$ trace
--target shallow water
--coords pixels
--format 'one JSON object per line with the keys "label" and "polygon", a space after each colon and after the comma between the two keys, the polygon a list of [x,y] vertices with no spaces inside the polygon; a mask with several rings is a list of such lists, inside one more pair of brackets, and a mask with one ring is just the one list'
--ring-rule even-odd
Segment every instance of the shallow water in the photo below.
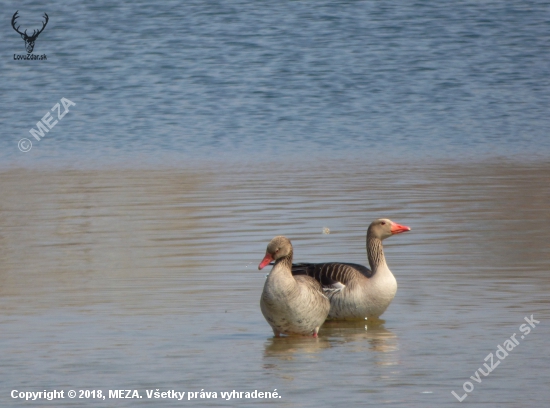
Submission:
{"label": "shallow water", "polygon": [[[550,167],[545,163],[519,164],[513,161],[461,164],[381,164],[377,173],[358,162],[325,161],[258,165],[253,169],[238,165],[153,169],[52,170],[14,169],[0,172],[0,364],[5,372],[0,378],[1,406],[19,406],[23,403],[8,397],[11,390],[74,389],[138,389],[145,397],[145,390],[214,391],[278,391],[283,398],[273,401],[282,406],[297,407],[373,404],[392,406],[441,406],[458,403],[451,391],[461,396],[463,383],[470,380],[476,386],[464,402],[497,406],[543,406],[550,396],[548,367],[550,238]],[[365,232],[370,220],[383,216],[412,227],[412,231],[384,241],[387,260],[398,281],[399,289],[381,324],[358,322],[326,322],[317,338],[274,338],[258,307],[266,272],[256,270],[270,238],[281,233],[293,239],[296,261],[330,261],[366,262]],[[527,315],[541,321],[480,385],[470,379],[486,356],[518,330]],[[225,401],[219,398],[195,401],[204,406],[242,405],[246,400]],[[137,401],[107,400],[101,406],[135,406]],[[91,400],[57,400],[54,406],[78,406]],[[163,399],[162,406],[179,406],[184,402]],[[141,399],[141,404],[160,405],[158,400]]]}

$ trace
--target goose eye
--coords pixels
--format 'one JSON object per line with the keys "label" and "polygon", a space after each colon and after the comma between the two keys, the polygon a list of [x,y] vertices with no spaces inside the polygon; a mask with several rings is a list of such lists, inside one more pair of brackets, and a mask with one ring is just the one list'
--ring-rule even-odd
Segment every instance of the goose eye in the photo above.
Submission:
{"label": "goose eye", "polygon": [[385,225],[386,223],[385,222],[381,222],[381,225]]}

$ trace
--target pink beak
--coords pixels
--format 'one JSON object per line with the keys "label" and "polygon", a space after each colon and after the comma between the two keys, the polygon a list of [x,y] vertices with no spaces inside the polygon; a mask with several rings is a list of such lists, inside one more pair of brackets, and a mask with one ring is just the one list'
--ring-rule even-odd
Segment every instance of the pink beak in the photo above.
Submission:
{"label": "pink beak", "polygon": [[391,228],[391,233],[393,234],[397,234],[409,231],[411,230],[411,228],[406,226],[401,225],[394,222],[393,221]]}
{"label": "pink beak", "polygon": [[273,258],[271,254],[267,253],[266,254],[265,256],[259,265],[258,268],[260,270],[262,269],[272,261],[273,261]]}

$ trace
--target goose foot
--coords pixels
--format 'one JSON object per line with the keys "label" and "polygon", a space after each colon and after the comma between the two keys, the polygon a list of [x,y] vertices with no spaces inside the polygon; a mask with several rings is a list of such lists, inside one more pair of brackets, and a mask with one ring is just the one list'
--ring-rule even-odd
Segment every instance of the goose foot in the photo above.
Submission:
{"label": "goose foot", "polygon": [[320,326],[316,327],[314,330],[313,337],[316,338],[318,337],[318,333]]}

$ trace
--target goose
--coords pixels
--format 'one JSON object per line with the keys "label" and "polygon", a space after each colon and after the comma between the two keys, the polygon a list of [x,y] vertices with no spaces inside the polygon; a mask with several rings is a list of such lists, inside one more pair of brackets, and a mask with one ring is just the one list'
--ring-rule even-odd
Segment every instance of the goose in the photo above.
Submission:
{"label": "goose", "polygon": [[377,219],[370,224],[366,236],[366,245],[369,264],[371,269],[359,264],[330,262],[331,263],[301,263],[292,265],[292,273],[295,277],[304,275],[312,277],[322,284],[325,294],[329,297],[331,305],[329,319],[354,319],[377,318],[384,313],[396,294],[397,288],[397,282],[386,262],[383,250],[382,241],[390,236],[409,231],[412,228],[395,223],[388,219]]}
{"label": "goose", "polygon": [[266,280],[261,297],[260,306],[263,315],[272,328],[275,337],[280,337],[281,333],[285,334],[310,335],[317,338],[319,329],[326,319],[330,308],[330,301],[323,292],[322,285],[313,278],[306,275],[293,276],[291,271],[293,255],[293,248],[290,240],[283,236],[275,236],[268,245],[265,256],[258,267],[259,271],[274,260],[273,267]]}

